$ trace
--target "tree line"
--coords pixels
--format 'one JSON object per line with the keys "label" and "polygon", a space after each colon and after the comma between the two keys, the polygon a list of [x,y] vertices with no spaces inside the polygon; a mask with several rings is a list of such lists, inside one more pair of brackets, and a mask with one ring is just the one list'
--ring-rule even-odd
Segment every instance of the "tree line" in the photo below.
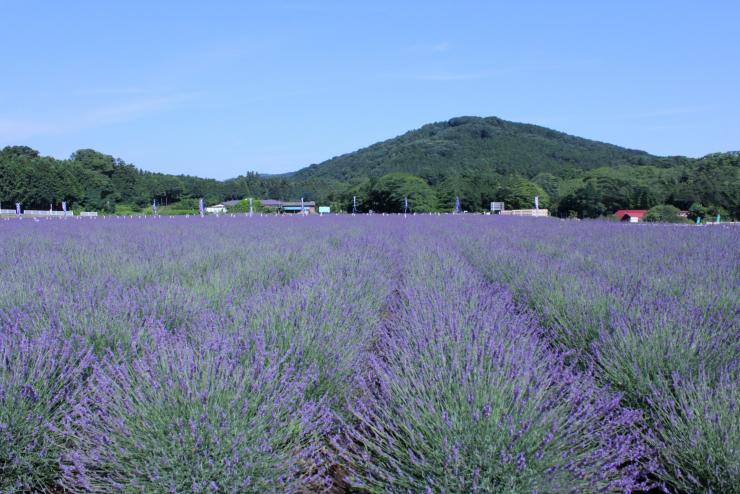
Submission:
{"label": "tree line", "polygon": [[408,196],[410,208],[420,211],[451,211],[458,196],[462,209],[473,212],[488,211],[492,202],[504,202],[507,209],[533,208],[534,197],[538,195],[540,208],[549,208],[553,214],[562,217],[594,218],[609,215],[620,209],[649,209],[661,205],[670,205],[682,210],[702,212],[701,216],[721,214],[724,218],[740,218],[740,155],[733,153],[718,153],[669,168],[650,166],[628,165],[595,168],[591,170],[572,170],[563,176],[541,171],[530,178],[517,173],[503,174],[454,174],[433,185],[423,178],[404,173],[391,173],[378,179],[370,178],[332,197],[342,209],[350,210],[353,196],[361,198],[359,210],[400,211],[403,197]]}
{"label": "tree line", "polygon": [[358,211],[401,212],[406,197],[411,211],[451,211],[458,196],[463,210],[472,212],[487,211],[492,201],[505,201],[507,209],[532,208],[535,195],[539,197],[540,207],[550,209],[553,214],[564,217],[592,218],[611,214],[618,209],[648,209],[660,205],[670,205],[683,210],[693,209],[707,215],[719,214],[727,218],[740,218],[740,155],[736,153],[717,153],[695,160],[686,158],[668,167],[636,164],[625,164],[587,169],[561,168],[553,172],[539,171],[533,174],[507,170],[489,172],[480,170],[453,169],[445,174],[416,174],[395,171],[376,177],[350,177],[346,179],[300,175],[264,176],[252,172],[224,181],[181,175],[171,175],[144,171],[120,159],[89,149],[78,150],[65,160],[41,156],[37,151],[25,146],[10,146],[0,150],[0,203],[6,208],[19,201],[27,209],[59,209],[63,200],[72,208],[114,213],[118,210],[141,211],[155,200],[161,206],[176,205],[183,211],[196,211],[198,198],[205,198],[207,204],[248,197],[295,200],[301,197],[331,206],[336,210],[351,211],[356,197]]}
{"label": "tree line", "polygon": [[263,197],[283,197],[289,194],[288,182],[282,179],[265,180],[256,173],[250,172],[230,180],[221,181],[184,175],[172,175],[143,171],[120,159],[89,149],[77,150],[67,161],[39,155],[38,151],[25,146],[10,146],[0,150],[0,204],[22,203],[25,209],[59,209],[62,201],[66,201],[71,208],[91,210],[113,213],[118,206],[125,206],[134,211],[147,207],[155,200],[161,205],[180,203],[189,204],[197,210],[197,199],[203,198],[210,204],[230,199],[240,199],[246,196]]}

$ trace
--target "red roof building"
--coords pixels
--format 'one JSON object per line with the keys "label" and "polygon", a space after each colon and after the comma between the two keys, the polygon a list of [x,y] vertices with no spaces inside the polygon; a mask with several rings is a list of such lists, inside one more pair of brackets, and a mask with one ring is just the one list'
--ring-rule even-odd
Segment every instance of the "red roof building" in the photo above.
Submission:
{"label": "red roof building", "polygon": [[618,210],[614,215],[621,221],[627,221],[631,223],[636,223],[642,221],[646,215],[648,211],[646,210]]}

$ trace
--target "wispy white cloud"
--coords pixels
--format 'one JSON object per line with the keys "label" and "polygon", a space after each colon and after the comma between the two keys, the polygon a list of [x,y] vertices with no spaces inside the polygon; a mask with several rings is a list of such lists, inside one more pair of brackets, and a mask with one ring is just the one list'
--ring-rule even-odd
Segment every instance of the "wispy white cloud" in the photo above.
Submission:
{"label": "wispy white cloud", "polygon": [[432,45],[430,48],[431,51],[436,52],[446,52],[448,51],[450,47],[449,43],[445,41],[446,42],[442,42]]}
{"label": "wispy white cloud", "polygon": [[661,131],[683,129],[690,128],[690,126],[686,124],[656,124],[652,125],[638,125],[634,128],[638,128],[643,131]]}
{"label": "wispy white cloud", "polygon": [[183,93],[167,96],[132,100],[116,104],[111,104],[94,108],[82,114],[79,121],[89,126],[98,126],[130,120],[148,114],[168,109],[172,109],[197,97],[200,93]]}
{"label": "wispy white cloud", "polygon": [[40,135],[52,133],[52,127],[43,123],[20,119],[6,118],[0,117],[0,144],[10,144],[18,140]]}
{"label": "wispy white cloud", "polygon": [[76,91],[75,94],[81,96],[94,96],[101,95],[105,96],[116,95],[134,95],[145,94],[149,91],[140,87],[111,87],[109,88],[101,88],[81,89]]}
{"label": "wispy white cloud", "polygon": [[336,3],[332,2],[309,2],[303,0],[299,1],[274,1],[269,3],[270,7],[282,10],[310,13],[323,14],[336,14],[338,10],[343,10],[352,9],[352,13],[356,14],[358,9],[361,13],[368,14],[389,14],[394,11],[394,7],[372,2],[340,2]]}
{"label": "wispy white cloud", "polygon": [[463,81],[487,79],[525,72],[546,72],[562,70],[565,66],[554,65],[525,65],[497,68],[495,69],[491,68],[468,72],[464,71],[457,72],[451,71],[430,72],[424,73],[402,74],[397,77],[422,81]]}
{"label": "wispy white cloud", "polygon": [[687,106],[667,108],[647,112],[639,113],[633,115],[634,118],[650,118],[681,115],[698,113],[714,109],[717,107],[713,105],[702,105],[700,106]]}
{"label": "wispy white cloud", "polygon": [[95,106],[78,112],[71,112],[63,116],[56,116],[44,118],[15,118],[0,115],[0,142],[11,142],[32,137],[47,135],[60,135],[90,129],[98,128],[118,123],[135,120],[153,114],[174,109],[198,97],[201,93],[180,93],[166,96],[132,99]]}
{"label": "wispy white cloud", "polygon": [[474,73],[442,73],[438,74],[419,75],[412,78],[423,81],[458,81],[482,79],[492,77],[492,74]]}
{"label": "wispy white cloud", "polygon": [[449,51],[451,47],[450,43],[447,41],[441,41],[436,43],[419,43],[414,45],[409,48],[411,52],[442,53]]}

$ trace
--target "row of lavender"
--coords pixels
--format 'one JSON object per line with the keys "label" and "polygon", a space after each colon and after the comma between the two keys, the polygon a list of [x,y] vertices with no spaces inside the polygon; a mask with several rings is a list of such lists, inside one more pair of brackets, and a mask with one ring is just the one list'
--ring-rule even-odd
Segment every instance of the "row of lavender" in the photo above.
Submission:
{"label": "row of lavender", "polygon": [[641,413],[621,406],[618,395],[598,388],[589,372],[581,371],[566,363],[564,354],[548,347],[543,341],[541,328],[531,313],[515,306],[506,287],[489,284],[455,252],[455,244],[432,236],[428,223],[411,227],[399,294],[381,328],[382,337],[370,362],[371,373],[361,386],[361,397],[351,406],[352,417],[344,429],[346,435],[337,444],[353,485],[371,492],[479,493],[630,492],[648,487],[646,473],[656,467],[645,460],[651,451],[640,434]]}
{"label": "row of lavender", "polygon": [[285,221],[221,219],[138,224],[121,221],[86,223],[14,224],[0,233],[8,255],[0,265],[4,293],[0,301],[0,492],[52,491],[60,488],[75,492],[287,492],[305,488],[320,490],[334,485],[334,460],[328,448],[352,392],[353,373],[367,358],[378,314],[391,294],[394,268],[383,233],[347,225],[339,231],[332,224],[295,222],[287,232]]}
{"label": "row of lavender", "polygon": [[[280,492],[349,489],[374,492],[623,492],[643,488],[656,481],[679,491],[733,492],[738,483],[737,361],[738,357],[736,231],[669,228],[626,229],[613,225],[543,222],[497,218],[355,218],[295,218],[288,222],[267,218],[180,219],[169,222],[5,222],[0,241],[8,254],[0,263],[0,492],[66,489],[76,492]],[[636,282],[641,288],[623,303]]]}
{"label": "row of lavender", "polygon": [[652,474],[664,488],[684,492],[740,492],[740,248],[740,229],[731,226],[710,230],[661,225],[640,228],[606,223],[549,222],[543,223],[511,221],[494,228],[481,229],[475,222],[468,222],[454,231],[460,248],[489,280],[503,280],[512,288],[518,301],[529,305],[538,313],[553,347],[572,352],[573,361],[592,371],[601,386],[619,392],[625,405],[644,411],[644,437],[654,452],[657,468]]}

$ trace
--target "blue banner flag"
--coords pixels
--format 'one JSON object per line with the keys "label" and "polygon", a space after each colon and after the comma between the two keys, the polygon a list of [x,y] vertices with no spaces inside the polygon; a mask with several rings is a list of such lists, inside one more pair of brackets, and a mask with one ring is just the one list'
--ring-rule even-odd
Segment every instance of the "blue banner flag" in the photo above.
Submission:
{"label": "blue banner flag", "polygon": [[253,213],[253,200],[250,196],[249,201],[249,216],[251,217]]}
{"label": "blue banner flag", "polygon": [[204,200],[205,199],[201,198],[199,200],[199,213],[201,217],[204,217],[205,213]]}
{"label": "blue banner flag", "polygon": [[67,205],[66,201],[62,201],[62,209],[65,214],[67,211]]}
{"label": "blue banner flag", "polygon": [[408,210],[408,198],[406,195],[404,198],[404,214],[406,214]]}
{"label": "blue banner flag", "polygon": [[539,197],[536,195],[534,198],[534,203],[535,209],[539,209]]}
{"label": "blue banner flag", "polygon": [[152,206],[153,214],[156,215],[157,213],[157,206],[156,199],[154,199],[153,202]]}
{"label": "blue banner flag", "polygon": [[461,208],[460,203],[459,196],[456,196],[455,207],[455,213],[459,214],[461,212]]}
{"label": "blue banner flag", "polygon": [[16,205],[16,215],[21,215],[21,203],[17,202]]}
{"label": "blue banner flag", "polygon": [[301,197],[301,213],[304,214],[305,214],[304,205],[304,199],[305,198]]}

